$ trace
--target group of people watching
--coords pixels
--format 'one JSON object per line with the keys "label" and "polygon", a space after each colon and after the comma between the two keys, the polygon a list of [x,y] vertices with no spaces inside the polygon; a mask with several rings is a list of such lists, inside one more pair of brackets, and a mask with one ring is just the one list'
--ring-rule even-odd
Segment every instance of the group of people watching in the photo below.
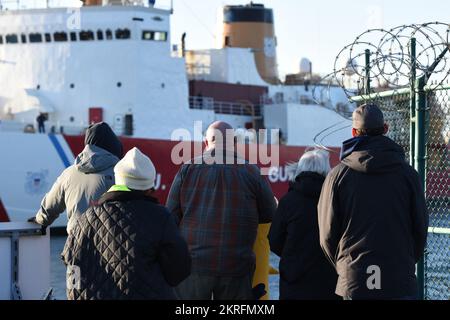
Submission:
{"label": "group of people watching", "polygon": [[74,164],[63,172],[42,201],[40,211],[30,220],[47,227],[65,210],[68,215],[68,237],[61,256],[67,268],[77,276],[67,287],[67,299],[201,299],[252,300],[264,296],[264,286],[254,279],[256,265],[254,247],[256,238],[269,242],[271,251],[280,256],[280,299],[416,299],[418,295],[415,265],[422,255],[426,241],[428,221],[423,190],[417,174],[407,163],[402,148],[386,136],[388,128],[378,107],[369,103],[358,108],[353,113],[353,138],[345,141],[341,150],[341,162],[331,171],[328,153],[323,150],[308,150],[295,165],[288,193],[277,202],[266,179],[256,165],[250,164],[227,146],[234,145],[226,140],[233,128],[225,122],[215,122],[207,129],[204,154],[182,165],[174,179],[165,207],[154,196],[156,171],[152,161],[135,147],[123,155],[122,145],[107,123],[92,124],[86,132],[84,149],[77,157]]}

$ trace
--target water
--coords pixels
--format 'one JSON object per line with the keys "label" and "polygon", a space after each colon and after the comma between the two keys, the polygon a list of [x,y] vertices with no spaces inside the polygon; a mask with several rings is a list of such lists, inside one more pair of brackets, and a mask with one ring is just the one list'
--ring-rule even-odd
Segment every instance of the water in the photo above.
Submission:
{"label": "water", "polygon": [[51,286],[53,289],[53,294],[56,299],[61,300],[66,300],[66,269],[60,257],[62,251],[65,243],[66,237],[64,236],[51,236],[51,262],[50,266],[51,272]]}
{"label": "water", "polygon": [[[450,237],[447,235],[438,235],[430,234],[428,238],[427,261],[426,275],[428,280],[427,285],[427,297],[430,299],[450,299],[450,277],[449,273],[450,267]],[[54,290],[54,297],[59,300],[66,300],[65,285],[65,267],[60,257],[65,241],[66,237],[57,236],[51,238],[51,285]],[[269,278],[270,299],[277,300],[279,296],[279,275],[271,275]],[[272,253],[270,257],[270,262],[272,266],[278,269],[279,258]],[[446,296],[441,295],[446,292]]]}

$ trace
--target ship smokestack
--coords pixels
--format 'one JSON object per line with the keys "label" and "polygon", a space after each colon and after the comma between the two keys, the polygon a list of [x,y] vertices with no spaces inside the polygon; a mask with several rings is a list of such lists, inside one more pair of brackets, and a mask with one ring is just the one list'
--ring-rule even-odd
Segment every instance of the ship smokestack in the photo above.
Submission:
{"label": "ship smokestack", "polygon": [[223,10],[223,24],[222,47],[229,47],[250,48],[254,50],[255,59],[257,68],[260,75],[266,82],[274,84],[279,83],[276,54],[276,40],[273,20],[273,9],[265,8],[263,4],[255,4],[251,1],[250,4],[243,6],[225,6]]}
{"label": "ship smokestack", "polygon": [[102,4],[102,0],[82,0],[83,4],[83,6],[101,6]]}

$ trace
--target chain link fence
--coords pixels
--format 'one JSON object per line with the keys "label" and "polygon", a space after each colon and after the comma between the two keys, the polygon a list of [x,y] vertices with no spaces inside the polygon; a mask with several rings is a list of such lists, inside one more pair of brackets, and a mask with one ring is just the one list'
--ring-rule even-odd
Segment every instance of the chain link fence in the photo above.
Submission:
{"label": "chain link fence", "polygon": [[430,216],[430,227],[427,246],[425,253],[424,270],[425,285],[424,290],[424,296],[428,299],[450,299],[450,184],[450,159],[449,154],[450,148],[449,144],[450,134],[450,87],[441,87],[436,90],[428,91],[427,98],[426,137],[426,195],[428,211]]}
{"label": "chain link fence", "polygon": [[[430,219],[428,239],[424,257],[424,298],[435,300],[450,300],[450,159],[449,154],[450,148],[449,144],[450,136],[450,87],[439,86],[441,87],[426,90],[427,99],[425,129],[426,171],[425,175],[426,185],[426,200]],[[400,90],[388,91],[366,96],[353,97],[352,101],[377,103],[383,111],[385,119],[389,126],[388,136],[404,148],[407,159],[412,163],[411,153],[413,152],[414,142],[411,138],[411,100],[409,88]]]}

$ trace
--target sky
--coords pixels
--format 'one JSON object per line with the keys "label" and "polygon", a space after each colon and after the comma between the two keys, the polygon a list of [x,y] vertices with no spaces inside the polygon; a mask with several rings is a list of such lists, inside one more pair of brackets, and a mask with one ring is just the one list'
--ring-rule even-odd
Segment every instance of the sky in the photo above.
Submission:
{"label": "sky", "polygon": [[[389,29],[400,25],[436,21],[449,23],[450,0],[298,0],[261,0],[253,2],[262,4],[274,10],[274,22],[278,45],[277,50],[278,69],[281,76],[286,74],[298,72],[300,59],[305,57],[312,61],[313,73],[327,74],[333,71],[335,57],[344,46],[352,42],[355,37],[368,29],[377,28],[384,28]],[[156,0],[156,7],[170,8],[172,1],[174,13],[171,17],[172,43],[179,43],[183,32],[187,33],[186,43],[187,49],[206,49],[215,47],[215,38],[220,20],[218,14],[223,6],[229,4],[246,4],[250,1],[243,0]],[[79,5],[79,0],[48,0],[52,3]],[[45,4],[45,0],[20,0],[21,4],[41,2]],[[14,1],[18,0],[7,0],[2,2]]]}
{"label": "sky", "polygon": [[[261,0],[253,2],[262,4],[274,10],[274,21],[278,44],[277,49],[277,56],[280,75],[298,72],[300,59],[305,56],[312,61],[313,72],[324,74],[332,72],[335,58],[341,48],[353,41],[357,35],[371,28],[392,28],[400,25],[433,21],[450,22],[450,0],[297,0]],[[217,29],[217,12],[225,4],[245,4],[250,1],[238,0],[173,0],[174,8],[174,13],[171,19],[172,31],[172,42],[180,42],[181,34],[187,32],[186,44],[188,49],[200,49],[211,48],[215,46],[214,34]],[[170,1],[160,1],[160,5],[167,5]]]}

